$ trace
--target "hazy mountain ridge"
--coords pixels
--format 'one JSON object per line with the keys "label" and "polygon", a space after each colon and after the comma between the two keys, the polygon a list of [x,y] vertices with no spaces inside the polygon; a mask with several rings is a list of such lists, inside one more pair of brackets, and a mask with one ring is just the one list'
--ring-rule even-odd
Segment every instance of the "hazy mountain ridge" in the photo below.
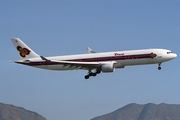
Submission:
{"label": "hazy mountain ridge", "polygon": [[35,112],[30,111],[25,109],[21,107],[17,107],[13,105],[6,104],[0,103],[0,120],[45,120],[47,119]]}
{"label": "hazy mountain ridge", "polygon": [[101,116],[96,117],[90,120],[180,120],[180,105],[172,104],[168,104],[162,103],[157,105],[157,104],[150,103],[143,105],[141,105],[133,103],[131,104],[129,104],[111,113],[106,114]]}

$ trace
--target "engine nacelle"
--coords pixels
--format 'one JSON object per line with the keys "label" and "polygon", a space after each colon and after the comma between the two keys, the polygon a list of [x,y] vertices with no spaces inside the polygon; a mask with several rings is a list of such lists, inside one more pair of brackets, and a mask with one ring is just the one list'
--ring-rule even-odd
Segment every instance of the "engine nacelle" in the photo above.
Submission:
{"label": "engine nacelle", "polygon": [[114,72],[115,67],[113,61],[112,63],[108,63],[102,64],[101,69],[102,72]]}

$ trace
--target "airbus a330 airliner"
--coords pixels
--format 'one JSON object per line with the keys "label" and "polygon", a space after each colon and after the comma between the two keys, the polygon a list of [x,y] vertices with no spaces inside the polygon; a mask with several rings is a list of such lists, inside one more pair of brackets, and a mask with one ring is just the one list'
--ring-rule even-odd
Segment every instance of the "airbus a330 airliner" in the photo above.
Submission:
{"label": "airbus a330 airliner", "polygon": [[[17,63],[34,67],[39,68],[51,70],[76,70],[80,69],[84,70],[88,70],[88,74],[84,76],[86,80],[87,79],[91,76],[95,76],[100,73],[103,72],[105,73],[110,72],[114,72],[115,68],[125,68],[125,66],[141,65],[152,64],[158,64],[158,68],[160,71],[161,67],[161,63],[174,59],[177,55],[169,50],[163,49],[147,49],[139,50],[121,51],[109,52],[97,53],[93,51],[89,48],[87,48],[90,54],[69,55],[65,56],[44,57],[37,54],[18,38],[11,38],[12,41],[21,59],[13,62]],[[91,72],[94,71],[96,72]]]}

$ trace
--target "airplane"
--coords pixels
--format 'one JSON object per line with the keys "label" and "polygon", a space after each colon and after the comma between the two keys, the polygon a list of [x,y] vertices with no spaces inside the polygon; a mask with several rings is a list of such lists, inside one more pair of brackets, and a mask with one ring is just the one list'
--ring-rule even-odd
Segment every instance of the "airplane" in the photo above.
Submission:
{"label": "airplane", "polygon": [[[85,74],[85,79],[87,79],[92,76],[96,76],[96,75],[101,73],[101,72],[105,73],[114,72],[115,68],[124,68],[127,66],[139,65],[154,64],[158,64],[158,70],[161,70],[161,65],[162,63],[173,59],[177,57],[177,55],[169,50],[163,49],[148,49],[136,50],[122,51],[108,52],[98,53],[87,47],[87,49],[90,54],[86,54],[70,55],[62,56],[46,57],[38,55],[23,42],[18,38],[11,38],[12,41],[21,59],[20,60],[12,61],[19,64],[26,65],[38,68],[52,70],[76,70],[80,69],[84,70],[88,70],[88,72],[86,76]],[[96,72],[91,72],[94,71]]]}

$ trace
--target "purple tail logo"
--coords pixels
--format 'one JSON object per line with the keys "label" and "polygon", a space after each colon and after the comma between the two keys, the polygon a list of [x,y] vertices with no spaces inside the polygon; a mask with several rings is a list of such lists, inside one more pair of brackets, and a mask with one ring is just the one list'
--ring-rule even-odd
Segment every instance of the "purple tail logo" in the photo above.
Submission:
{"label": "purple tail logo", "polygon": [[25,55],[29,55],[31,51],[26,48],[22,48],[21,46],[17,46],[17,50],[19,51],[19,55],[24,58],[27,56]]}

